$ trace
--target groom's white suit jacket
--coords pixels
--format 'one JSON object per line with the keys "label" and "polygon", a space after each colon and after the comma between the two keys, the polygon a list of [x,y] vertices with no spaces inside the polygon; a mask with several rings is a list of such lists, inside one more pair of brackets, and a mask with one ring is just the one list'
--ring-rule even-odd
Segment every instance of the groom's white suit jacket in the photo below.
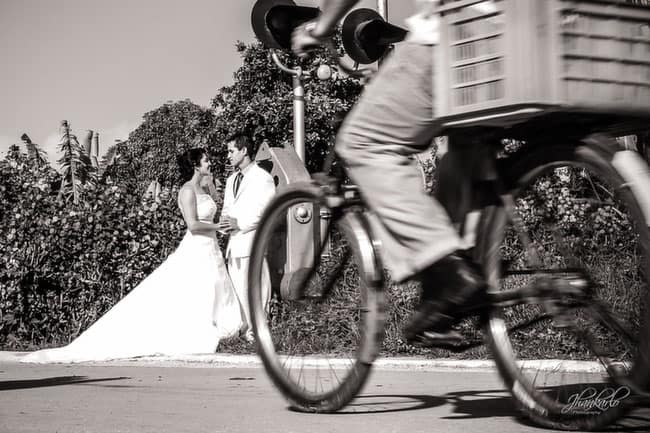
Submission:
{"label": "groom's white suit jacket", "polygon": [[275,185],[271,175],[253,162],[247,169],[241,182],[236,198],[233,193],[233,184],[237,171],[227,177],[222,214],[236,218],[240,230],[230,234],[226,253],[226,257],[249,257],[254,234],[265,207],[273,197],[275,193]]}

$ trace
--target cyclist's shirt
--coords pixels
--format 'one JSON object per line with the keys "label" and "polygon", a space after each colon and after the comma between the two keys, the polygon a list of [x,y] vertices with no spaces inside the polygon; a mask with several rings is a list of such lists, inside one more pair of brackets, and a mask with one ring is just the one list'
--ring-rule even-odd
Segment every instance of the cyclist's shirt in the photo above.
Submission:
{"label": "cyclist's shirt", "polygon": [[424,45],[434,45],[439,43],[439,16],[433,12],[435,8],[438,4],[440,0],[416,0],[418,13],[408,18],[406,22],[409,32],[406,41]]}

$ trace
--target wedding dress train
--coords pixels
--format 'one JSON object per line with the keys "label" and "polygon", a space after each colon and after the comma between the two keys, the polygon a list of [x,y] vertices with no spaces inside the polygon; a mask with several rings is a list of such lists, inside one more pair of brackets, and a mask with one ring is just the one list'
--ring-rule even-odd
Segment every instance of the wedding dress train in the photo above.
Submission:
{"label": "wedding dress train", "polygon": [[[220,339],[236,335],[243,324],[241,307],[227,272],[223,257],[217,243],[216,235],[193,235],[188,230],[177,249],[150,275],[69,345],[59,348],[36,351],[23,357],[21,362],[72,362],[95,361],[153,355],[167,355],[215,353]],[[213,221],[217,206],[208,194],[197,195],[197,214],[201,221]]]}

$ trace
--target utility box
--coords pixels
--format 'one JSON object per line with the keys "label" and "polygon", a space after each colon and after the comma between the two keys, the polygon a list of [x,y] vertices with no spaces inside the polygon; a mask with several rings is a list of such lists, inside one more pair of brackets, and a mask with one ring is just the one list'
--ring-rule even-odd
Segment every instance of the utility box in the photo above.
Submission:
{"label": "utility box", "polygon": [[437,49],[434,75],[436,117],[466,119],[502,113],[506,116],[515,108],[537,107],[541,109],[551,106],[570,107],[598,111],[640,111],[650,113],[650,10],[648,6],[621,0],[459,0],[443,1],[439,9],[441,16],[441,40]]}
{"label": "utility box", "polygon": [[[293,299],[298,296],[297,287],[311,267],[315,256],[320,250],[321,229],[320,212],[310,203],[303,203],[292,208],[286,219],[286,223],[279,226],[275,233],[267,256],[273,289],[284,299]],[[266,143],[260,147],[255,159],[258,165],[268,171],[273,178],[277,189],[295,182],[311,181],[311,178],[304,165],[292,148],[269,147]]]}

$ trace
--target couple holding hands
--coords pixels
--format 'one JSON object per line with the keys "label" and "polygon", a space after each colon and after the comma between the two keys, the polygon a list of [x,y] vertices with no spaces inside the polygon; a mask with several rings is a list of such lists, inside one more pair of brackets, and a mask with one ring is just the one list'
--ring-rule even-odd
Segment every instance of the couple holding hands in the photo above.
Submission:
{"label": "couple holding hands", "polygon": [[[240,335],[251,343],[253,339],[248,304],[248,263],[255,230],[264,209],[275,193],[275,185],[271,176],[254,162],[256,147],[250,138],[244,135],[235,135],[227,141],[228,157],[235,171],[227,180],[224,192],[223,208],[218,222],[214,223],[217,210],[214,187],[205,187],[206,182],[211,176],[208,157],[204,149],[192,149],[178,156],[179,171],[185,182],[178,193],[178,203],[188,230],[176,250],[150,275],[71,343],[61,348],[39,350],[22,357],[22,362],[73,362],[96,361],[154,355],[202,354],[215,352],[221,339]],[[268,309],[271,293],[270,274],[265,266],[262,278],[262,287]],[[216,231],[229,235],[225,260],[217,242]]]}

